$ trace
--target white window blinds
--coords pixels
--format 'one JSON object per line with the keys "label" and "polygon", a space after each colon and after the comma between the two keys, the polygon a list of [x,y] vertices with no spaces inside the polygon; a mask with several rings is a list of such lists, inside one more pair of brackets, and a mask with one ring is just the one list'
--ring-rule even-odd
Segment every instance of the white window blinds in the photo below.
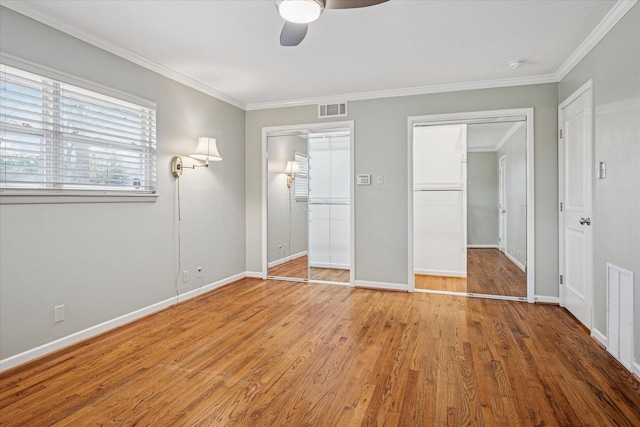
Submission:
{"label": "white window blinds", "polygon": [[156,118],[155,105],[145,100],[139,100],[146,105],[140,105],[0,63],[0,190],[54,190],[58,192],[68,190],[91,190],[142,193],[156,193]]}
{"label": "white window blinds", "polygon": [[295,152],[295,159],[298,163],[300,168],[300,173],[296,174],[294,182],[294,198],[296,202],[306,202],[308,199],[308,158],[306,154],[299,152]]}

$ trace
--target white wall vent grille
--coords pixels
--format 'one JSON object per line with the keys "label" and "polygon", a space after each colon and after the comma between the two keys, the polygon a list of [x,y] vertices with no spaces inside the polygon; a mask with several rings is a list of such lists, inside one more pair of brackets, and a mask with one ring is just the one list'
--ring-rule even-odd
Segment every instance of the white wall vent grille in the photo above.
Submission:
{"label": "white wall vent grille", "polygon": [[633,358],[633,343],[634,287],[634,273],[628,271],[607,263],[607,341],[607,351],[619,360],[627,369],[632,370]]}
{"label": "white wall vent grille", "polygon": [[341,103],[327,104],[318,104],[318,117],[321,118],[339,117],[347,115],[347,105],[346,101]]}

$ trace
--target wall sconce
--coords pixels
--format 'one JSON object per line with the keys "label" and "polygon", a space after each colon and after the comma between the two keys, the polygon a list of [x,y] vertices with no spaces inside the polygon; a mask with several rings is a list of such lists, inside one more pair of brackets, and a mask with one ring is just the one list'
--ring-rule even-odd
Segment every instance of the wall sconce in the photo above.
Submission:
{"label": "wall sconce", "polygon": [[288,161],[284,171],[285,174],[287,174],[287,188],[291,188],[292,183],[295,178],[295,174],[297,174],[301,172],[299,164],[297,161]]}
{"label": "wall sconce", "polygon": [[[193,153],[188,156],[198,160],[205,160],[205,165],[193,165],[189,168],[195,169],[197,167],[208,167],[210,161],[221,161],[222,159],[217,148],[216,138],[200,137]],[[172,173],[175,178],[180,178],[185,167],[182,158],[177,155],[172,158],[171,169]]]}

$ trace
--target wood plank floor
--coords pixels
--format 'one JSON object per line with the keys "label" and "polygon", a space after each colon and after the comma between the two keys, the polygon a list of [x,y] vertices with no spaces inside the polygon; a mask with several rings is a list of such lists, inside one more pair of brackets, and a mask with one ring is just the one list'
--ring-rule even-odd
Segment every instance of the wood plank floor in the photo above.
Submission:
{"label": "wood plank floor", "polygon": [[374,426],[640,426],[640,383],[599,346],[565,310],[556,306],[416,293],[387,292],[330,285],[245,279],[0,375],[0,424],[4,426],[82,426],[107,425],[182,426]]}
{"label": "wood plank floor", "polygon": [[467,278],[462,278],[435,276],[415,275],[415,286],[419,289],[424,289],[470,293],[523,297],[527,297],[526,273],[520,269],[501,252],[496,249],[482,249],[472,248],[467,250]]}

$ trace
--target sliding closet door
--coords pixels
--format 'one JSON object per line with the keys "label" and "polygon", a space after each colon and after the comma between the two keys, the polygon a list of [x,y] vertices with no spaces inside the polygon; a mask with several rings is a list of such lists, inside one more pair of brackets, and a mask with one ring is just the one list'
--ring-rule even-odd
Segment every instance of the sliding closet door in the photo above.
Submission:
{"label": "sliding closet door", "polygon": [[307,200],[298,193],[298,183],[305,183],[303,174],[298,174],[292,185],[288,185],[287,176],[284,172],[288,161],[299,161],[307,156],[307,141],[304,136],[296,135],[274,135],[267,138],[268,166],[267,185],[268,195],[267,210],[268,214],[267,229],[267,256],[268,276],[308,279],[308,266],[307,253],[308,249],[307,216]]}
{"label": "sliding closet door", "polygon": [[309,257],[310,275],[312,279],[344,282],[349,281],[350,255],[350,134],[334,135],[319,134],[309,136]]}
{"label": "sliding closet door", "polygon": [[467,272],[466,197],[466,124],[455,125],[415,127],[413,136],[414,178],[414,266],[416,274],[453,277],[466,277]]}

